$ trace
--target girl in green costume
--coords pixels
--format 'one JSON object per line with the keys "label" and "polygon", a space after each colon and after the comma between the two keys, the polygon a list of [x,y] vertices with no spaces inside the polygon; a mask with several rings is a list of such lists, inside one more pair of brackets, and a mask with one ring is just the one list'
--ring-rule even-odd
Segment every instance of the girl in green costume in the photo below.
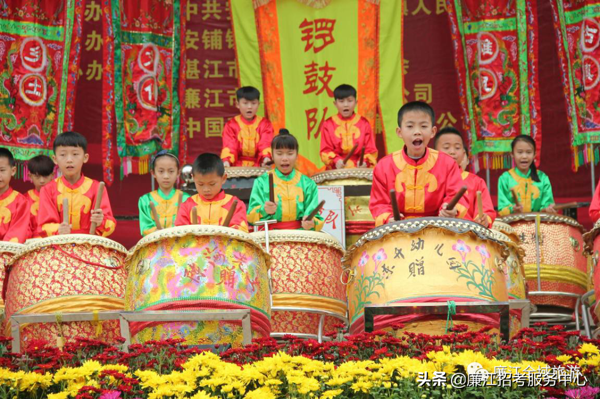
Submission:
{"label": "girl in green costume", "polygon": [[177,157],[164,149],[156,154],[151,164],[151,173],[153,177],[157,181],[159,188],[142,196],[138,201],[140,229],[142,236],[147,235],[156,230],[156,225],[152,216],[149,202],[153,202],[157,211],[160,223],[162,228],[173,227],[176,218],[179,202],[180,192],[182,196],[181,204],[190,196],[180,190],[174,189],[179,175],[179,161]]}
{"label": "girl in green costume", "polygon": [[[498,205],[499,215],[504,216],[512,213],[533,212],[539,212],[556,213],[551,184],[547,175],[543,171],[538,171],[534,163],[536,151],[536,145],[534,140],[530,136],[520,135],[515,138],[511,144],[512,150],[512,154],[516,167],[504,172],[500,177],[498,183]],[[515,203],[511,189],[515,191],[519,201],[518,207]]]}
{"label": "girl in green costume", "polygon": [[[251,224],[261,220],[275,220],[279,222],[269,226],[270,229],[288,229],[321,230],[323,226],[323,217],[317,214],[312,220],[305,219],[318,205],[318,189],[315,182],[295,169],[299,146],[297,140],[286,129],[282,129],[272,142],[271,146],[273,158],[276,168],[268,173],[263,174],[255,180],[250,197],[248,219]],[[274,202],[270,201],[269,175],[273,174],[274,190]]]}

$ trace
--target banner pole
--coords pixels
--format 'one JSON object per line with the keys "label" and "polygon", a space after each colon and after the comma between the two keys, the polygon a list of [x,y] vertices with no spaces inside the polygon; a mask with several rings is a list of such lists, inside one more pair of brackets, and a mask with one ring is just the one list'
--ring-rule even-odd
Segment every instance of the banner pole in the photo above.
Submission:
{"label": "banner pole", "polygon": [[594,149],[594,144],[591,144],[591,177],[592,197],[594,196],[595,192],[595,168]]}

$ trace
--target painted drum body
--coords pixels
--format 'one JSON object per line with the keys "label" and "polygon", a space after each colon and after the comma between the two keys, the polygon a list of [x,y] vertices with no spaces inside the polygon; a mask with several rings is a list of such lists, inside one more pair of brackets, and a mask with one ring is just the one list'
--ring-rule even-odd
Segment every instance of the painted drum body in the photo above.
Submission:
{"label": "painted drum body", "polygon": [[[524,269],[528,287],[528,291],[558,291],[581,295],[585,293],[587,288],[587,261],[584,254],[583,227],[573,219],[565,216],[542,213],[521,213],[503,217],[498,220],[508,224],[515,230],[520,240],[520,245],[524,252]],[[530,299],[536,305],[548,305],[574,309],[576,302],[576,298],[561,296],[539,295],[532,295]],[[536,239],[536,218],[539,218],[540,229],[538,235],[540,243],[539,247],[541,287],[538,288],[537,250]]]}
{"label": "painted drum body", "polygon": [[[337,240],[327,233],[299,230],[275,230],[269,232],[269,246],[272,259],[271,268],[273,308],[302,308],[324,312],[330,316],[325,317],[323,330],[325,333],[335,331],[334,325],[347,321],[347,304],[345,287],[340,280],[342,270],[341,261],[344,251]],[[305,334],[316,335],[321,315],[315,313],[280,310],[273,310],[272,327],[273,333]],[[265,232],[251,233],[257,242],[265,243]]]}
{"label": "painted drum body", "polygon": [[[4,291],[3,290],[3,286],[5,281],[6,269],[9,265],[14,257],[24,246],[23,244],[8,242],[0,242],[0,292]],[[4,313],[4,300],[0,298],[0,312]]]}
{"label": "painted drum body", "polygon": [[[502,268],[507,256],[506,246],[492,236],[489,230],[473,222],[463,220],[432,217],[393,222],[371,230],[349,249],[343,260],[345,271],[348,275],[348,296],[351,333],[364,332],[364,309],[367,304],[377,305],[424,302],[506,302],[508,298],[504,272]],[[407,316],[385,315],[375,317],[375,329],[383,329],[402,322],[407,330],[431,334],[441,334],[445,332],[446,316],[412,314]],[[453,317],[454,323],[467,324],[471,330],[487,325],[499,328],[499,315],[460,314]]]}
{"label": "painted drum body", "polygon": [[[126,271],[123,265],[128,252],[123,246],[107,238],[89,235],[71,234],[40,239],[29,242],[17,253],[8,269],[5,291],[6,311],[5,333],[10,334],[10,317],[15,314],[63,313],[123,310],[126,278]],[[27,342],[33,339],[42,339],[54,344],[59,337],[68,342],[76,336],[100,340],[114,344],[120,336],[119,322],[115,320],[99,322],[60,322],[59,315],[56,323],[36,323],[22,326],[21,333],[22,344],[26,346]]]}
{"label": "painted drum body", "polygon": [[[268,257],[261,247],[246,233],[234,229],[218,226],[197,225],[175,227],[154,232],[143,238],[131,251],[126,261],[129,273],[125,297],[126,311],[159,310],[250,309],[253,338],[268,337],[271,331],[270,323],[271,309],[268,282]],[[140,322],[130,323],[132,342],[140,343],[150,340],[161,340],[169,338],[184,338],[188,344],[228,343],[239,346],[244,338],[240,321],[208,321],[204,322]]]}
{"label": "painted drum body", "polygon": [[[375,222],[369,210],[369,196],[346,196],[344,201],[345,205],[346,245],[347,248],[353,244],[365,233],[375,227]],[[344,169],[330,170],[314,174],[311,179],[319,185],[327,186],[334,185],[344,186],[371,185],[373,178],[373,170],[365,168],[348,168]]]}

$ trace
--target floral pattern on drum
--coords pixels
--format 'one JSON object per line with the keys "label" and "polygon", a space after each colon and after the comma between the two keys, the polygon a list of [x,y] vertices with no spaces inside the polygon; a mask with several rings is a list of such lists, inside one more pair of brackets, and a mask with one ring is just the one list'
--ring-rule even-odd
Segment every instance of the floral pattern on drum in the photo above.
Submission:
{"label": "floral pattern on drum", "polygon": [[358,267],[360,271],[360,275],[356,278],[355,283],[358,288],[355,296],[351,301],[352,308],[363,311],[364,307],[373,303],[368,299],[372,296],[380,297],[380,292],[376,289],[380,287],[384,289],[385,285],[384,281],[386,276],[378,270],[381,262],[387,258],[385,251],[382,247],[373,257],[373,261],[375,264],[372,274],[368,275],[365,274],[365,269],[370,257],[366,251],[362,253],[358,263]]}
{"label": "floral pattern on drum", "polygon": [[[185,310],[212,308],[219,309],[234,309],[247,308],[253,312],[252,319],[254,337],[262,336],[269,329],[270,305],[266,262],[261,252],[250,243],[230,237],[218,235],[206,236],[186,235],[182,237],[168,237],[139,248],[134,254],[130,262],[133,268],[130,272],[125,294],[126,310]],[[242,340],[241,327],[240,322],[220,322],[184,323],[169,322],[160,324],[145,325],[141,328],[132,325],[132,339],[138,342],[165,339],[175,335],[186,339],[188,344],[204,344],[208,336],[215,342],[239,344]],[[262,333],[257,333],[255,322],[262,326]]]}
{"label": "floral pattern on drum", "polygon": [[493,288],[496,282],[494,269],[486,265],[491,256],[485,244],[478,245],[475,249],[481,256],[481,263],[478,264],[472,260],[467,260],[467,255],[471,252],[471,248],[462,240],[457,240],[456,244],[451,248],[460,255],[462,262],[455,261],[448,267],[460,276],[456,280],[465,279],[467,288],[476,290],[482,297],[490,299],[497,302],[498,300],[493,293]]}

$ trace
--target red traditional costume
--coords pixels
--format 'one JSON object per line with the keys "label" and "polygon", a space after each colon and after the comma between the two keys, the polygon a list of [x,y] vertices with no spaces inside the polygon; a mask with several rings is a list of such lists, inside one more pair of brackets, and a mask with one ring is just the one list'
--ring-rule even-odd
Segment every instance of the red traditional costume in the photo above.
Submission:
{"label": "red traditional costume", "polygon": [[[38,235],[42,237],[56,235],[59,227],[63,220],[63,199],[67,197],[69,205],[69,220],[72,234],[88,234],[91,226],[91,212],[95,206],[99,182],[82,175],[78,182],[72,185],[63,177],[58,178],[44,186],[41,191],[38,215]],[[113,215],[107,191],[103,190],[101,205],[104,216],[103,222],[97,226],[96,234],[107,237],[113,233],[116,227],[116,221]]]}
{"label": "red traditional costume", "polygon": [[30,231],[33,238],[38,238],[37,231],[37,219],[39,208],[40,192],[35,189],[31,189],[26,193],[26,197],[29,203],[30,207]]}
{"label": "red traditional costume", "polygon": [[595,223],[600,219],[600,183],[596,188],[589,210],[589,214],[594,224]]}
{"label": "red traditional costume", "polygon": [[9,187],[7,191],[0,196],[0,241],[6,241],[23,243],[31,236],[30,227],[29,202],[25,196]]}
{"label": "red traditional costume", "polygon": [[244,203],[236,197],[226,194],[223,190],[211,200],[207,200],[198,194],[189,198],[182,204],[177,216],[175,223],[176,226],[188,225],[192,224],[192,208],[196,207],[198,224],[209,225],[222,225],[232,205],[234,200],[238,201],[237,205],[230,223],[228,226],[248,233],[248,227],[246,213],[246,207]]}
{"label": "red traditional costume", "polygon": [[377,156],[378,152],[376,148],[374,136],[370,125],[367,119],[357,114],[355,114],[347,119],[338,114],[327,119],[323,124],[321,130],[321,139],[320,156],[327,169],[335,169],[337,160],[344,160],[353,147],[357,144],[357,149],[345,165],[348,167],[356,167],[359,161],[362,148],[365,148],[364,157],[364,161],[369,167],[373,168],[377,162]]}
{"label": "red traditional costume", "polygon": [[464,183],[468,188],[464,196],[467,200],[468,208],[466,219],[475,220],[478,214],[477,195],[477,191],[482,192],[482,201],[483,211],[487,218],[489,226],[491,227],[496,217],[496,212],[487,186],[484,180],[475,174],[463,170],[461,176]]}
{"label": "red traditional costume", "polygon": [[[454,160],[446,154],[427,148],[423,157],[418,160],[411,159],[404,150],[397,151],[382,158],[374,169],[372,189],[369,207],[377,226],[387,223],[393,216],[389,190],[395,189],[399,210],[406,218],[438,216],[442,205],[449,202],[464,184],[461,177],[460,169]],[[457,205],[458,217],[465,217],[467,210],[467,201],[463,196]]]}
{"label": "red traditional costume", "polygon": [[226,122],[222,135],[223,147],[221,154],[221,159],[225,162],[229,162],[231,166],[260,166],[264,158],[268,157],[272,159],[270,146],[273,138],[273,127],[269,120],[263,117],[257,116],[249,123],[241,114]]}

